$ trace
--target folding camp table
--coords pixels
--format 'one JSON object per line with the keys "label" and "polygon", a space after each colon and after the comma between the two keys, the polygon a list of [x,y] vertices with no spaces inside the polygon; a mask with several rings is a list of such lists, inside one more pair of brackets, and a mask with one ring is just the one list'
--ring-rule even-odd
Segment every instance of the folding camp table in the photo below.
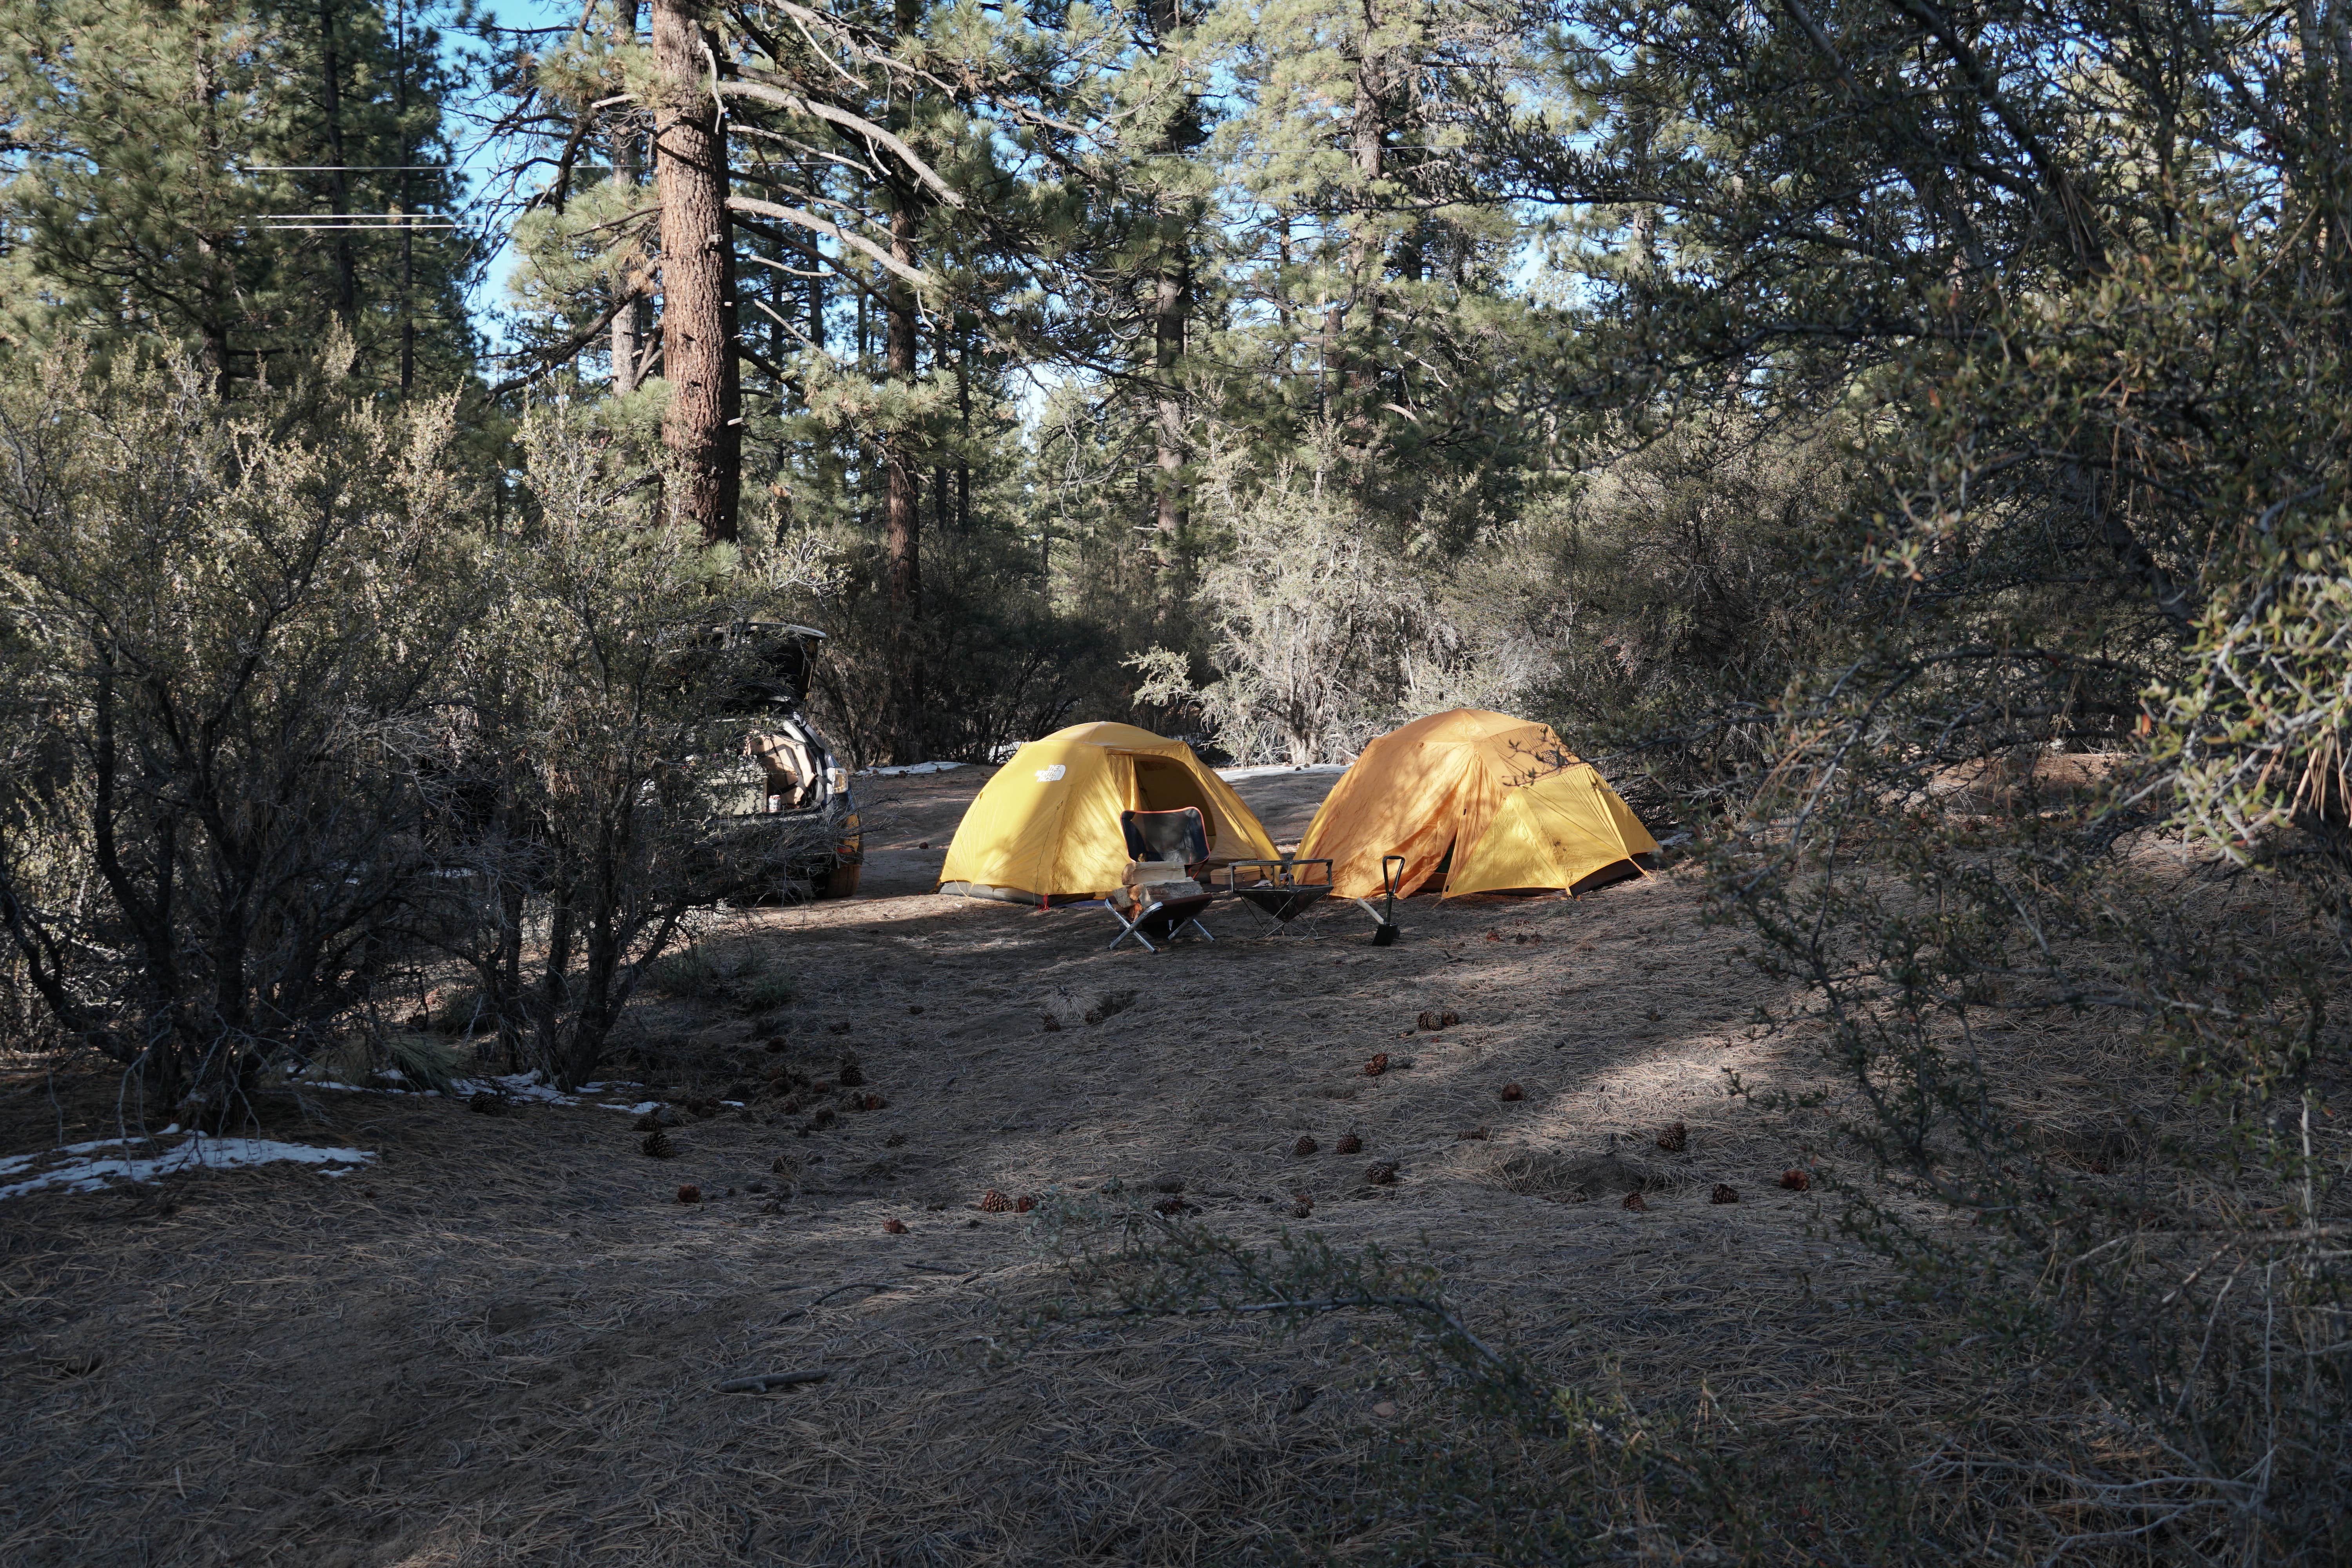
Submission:
{"label": "folding camp table", "polygon": [[[1262,918],[1261,939],[1280,935],[1332,895],[1332,859],[1237,860],[1227,868],[1227,891],[1257,911]],[[1385,909],[1376,909],[1367,899],[1349,899],[1374,919],[1373,946],[1392,945],[1400,931],[1394,920],[1394,906],[1406,858],[1391,854],[1383,858],[1382,867]],[[1322,867],[1321,880],[1316,880],[1307,868]],[[1254,879],[1245,884],[1241,879],[1245,872]]]}
{"label": "folding camp table", "polygon": [[[1254,859],[1233,862],[1227,868],[1227,891],[1257,913],[1262,939],[1282,935],[1293,921],[1320,904],[1332,892],[1331,877],[1333,862],[1328,859]],[[1322,868],[1321,879],[1316,882],[1307,873],[1314,866]],[[1241,879],[1245,872],[1252,878],[1246,884]]]}

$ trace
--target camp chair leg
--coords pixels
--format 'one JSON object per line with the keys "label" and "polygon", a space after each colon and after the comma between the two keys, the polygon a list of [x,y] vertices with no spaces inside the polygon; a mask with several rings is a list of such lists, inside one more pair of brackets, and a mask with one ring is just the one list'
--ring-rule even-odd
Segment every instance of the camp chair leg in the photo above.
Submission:
{"label": "camp chair leg", "polygon": [[1130,920],[1119,911],[1116,905],[1108,903],[1104,905],[1123,928],[1105,951],[1114,950],[1131,938],[1148,951],[1155,953],[1159,951],[1139,929],[1142,921],[1161,908],[1160,902],[1155,901],[1140,910]]}
{"label": "camp chair leg", "polygon": [[1171,937],[1188,927],[1196,931],[1203,938],[1213,942],[1216,940],[1213,933],[1195,917],[1187,920],[1179,926],[1176,932],[1171,932]]}

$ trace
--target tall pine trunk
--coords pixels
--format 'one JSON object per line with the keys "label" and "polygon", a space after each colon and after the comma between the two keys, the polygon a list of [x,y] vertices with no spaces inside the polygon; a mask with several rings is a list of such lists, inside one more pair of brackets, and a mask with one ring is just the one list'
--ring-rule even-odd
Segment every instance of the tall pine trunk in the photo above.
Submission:
{"label": "tall pine trunk", "polygon": [[[898,428],[885,435],[883,458],[886,489],[884,527],[891,617],[892,744],[895,762],[919,761],[923,680],[915,624],[921,610],[919,479],[920,458],[914,431]],[[914,291],[903,279],[892,274],[886,292],[886,374],[900,386],[912,386],[916,374],[919,325]],[[916,262],[915,235],[919,219],[916,195],[903,186],[894,188],[890,246],[892,258],[912,268]]]}
{"label": "tall pine trunk", "polygon": [[[636,388],[647,323],[644,300],[638,296],[623,304],[613,320],[611,330],[612,384],[615,395],[625,395]],[[624,117],[622,129],[615,132],[612,148],[615,180],[628,187],[631,201],[644,176],[635,121]],[[641,10],[639,0],[617,0],[615,31],[632,40],[635,37]],[[636,295],[641,286],[635,278],[622,279],[615,288]]]}
{"label": "tall pine trunk", "polygon": [[741,456],[740,372],[734,348],[735,311],[730,225],[725,204],[728,183],[723,128],[702,79],[708,70],[699,0],[653,0],[652,47],[663,86],[655,135],[662,260],[664,372],[672,388],[663,438],[677,468],[675,501],[679,515],[695,522],[706,542],[733,541],[739,536]]}
{"label": "tall pine trunk", "polygon": [[[1187,457],[1184,414],[1177,376],[1192,305],[1192,272],[1187,203],[1171,214],[1162,201],[1153,304],[1154,430],[1159,481],[1154,520],[1163,590],[1173,589],[1169,580],[1179,555],[1181,539],[1189,521],[1181,474]],[[1189,102],[1171,122],[1160,146],[1162,152],[1185,153],[1200,141],[1198,113]],[[1178,0],[1147,0],[1146,16],[1156,44],[1164,47],[1181,23]]]}
{"label": "tall pine trunk", "polygon": [[[915,431],[900,428],[887,432],[882,445],[885,489],[884,535],[891,619],[889,646],[890,728],[894,762],[919,761],[924,682],[916,623],[921,612],[919,479],[921,458]],[[885,294],[887,378],[910,389],[916,378],[919,330],[916,296],[903,277],[890,274]],[[921,216],[919,189],[909,177],[889,182],[891,258],[910,270],[917,263],[916,241]],[[919,13],[917,0],[896,0],[893,19],[901,40],[914,34]],[[892,129],[904,135],[910,117],[895,102],[889,118]]]}
{"label": "tall pine trunk", "polygon": [[330,161],[327,182],[331,208],[338,223],[333,245],[336,287],[336,309],[347,330],[353,326],[356,314],[356,273],[350,233],[339,226],[350,216],[347,161],[341,117],[340,87],[341,64],[336,49],[334,10],[331,0],[322,0],[318,11],[321,37],[322,93],[321,100]]}
{"label": "tall pine trunk", "polygon": [[1172,562],[1189,519],[1181,473],[1186,458],[1184,416],[1177,378],[1178,364],[1182,353],[1192,291],[1191,258],[1181,233],[1164,241],[1160,269],[1155,281],[1154,363],[1156,386],[1155,435],[1160,483],[1155,520],[1164,562]]}
{"label": "tall pine trunk", "polygon": [[398,174],[401,235],[399,298],[400,326],[399,354],[399,387],[404,400],[413,393],[415,377],[416,336],[414,309],[415,218],[413,214],[411,162],[415,153],[410,143],[408,112],[409,59],[406,9],[404,0],[397,15],[395,41],[396,85],[395,108],[399,169]]}

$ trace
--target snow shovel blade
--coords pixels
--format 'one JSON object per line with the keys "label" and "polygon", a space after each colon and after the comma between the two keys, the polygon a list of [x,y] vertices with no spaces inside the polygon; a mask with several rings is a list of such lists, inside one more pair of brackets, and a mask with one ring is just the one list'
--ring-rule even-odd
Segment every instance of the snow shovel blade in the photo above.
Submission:
{"label": "snow shovel blade", "polygon": [[1397,940],[1400,928],[1394,923],[1384,921],[1377,923],[1371,939],[1372,946],[1383,947],[1394,944]]}

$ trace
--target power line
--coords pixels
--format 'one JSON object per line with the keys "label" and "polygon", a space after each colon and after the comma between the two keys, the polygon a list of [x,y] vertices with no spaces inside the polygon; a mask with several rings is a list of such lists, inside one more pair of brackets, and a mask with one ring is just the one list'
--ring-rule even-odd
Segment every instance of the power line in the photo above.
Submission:
{"label": "power line", "polygon": [[399,232],[420,229],[457,229],[461,226],[452,223],[389,224],[326,224],[291,222],[288,223],[263,223],[253,226],[266,231],[356,232]]}

